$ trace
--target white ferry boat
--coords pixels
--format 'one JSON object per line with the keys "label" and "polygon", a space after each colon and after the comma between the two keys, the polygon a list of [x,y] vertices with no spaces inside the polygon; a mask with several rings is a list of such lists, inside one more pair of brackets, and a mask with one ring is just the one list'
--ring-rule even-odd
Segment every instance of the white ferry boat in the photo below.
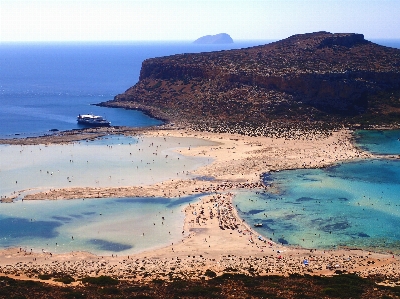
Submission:
{"label": "white ferry boat", "polygon": [[111,124],[110,122],[105,119],[101,116],[99,116],[91,114],[79,114],[77,118],[78,125],[79,124],[89,126],[110,126]]}

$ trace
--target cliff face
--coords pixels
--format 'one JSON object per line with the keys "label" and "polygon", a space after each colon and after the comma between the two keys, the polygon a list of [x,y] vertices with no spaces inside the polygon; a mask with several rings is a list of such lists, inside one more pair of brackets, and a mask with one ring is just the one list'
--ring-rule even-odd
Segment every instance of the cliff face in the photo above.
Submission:
{"label": "cliff face", "polygon": [[[272,119],[287,120],[315,120],[332,117],[352,116],[371,112],[369,96],[381,92],[400,89],[400,50],[377,45],[364,39],[362,34],[333,34],[325,32],[296,35],[274,43],[245,49],[195,54],[184,54],[145,60],[142,65],[139,82],[124,93],[119,95],[109,104],[131,107],[136,105],[165,113],[167,118],[182,118],[189,121],[201,119],[256,123],[268,121]],[[382,107],[377,110],[376,102],[373,110],[382,112]]]}

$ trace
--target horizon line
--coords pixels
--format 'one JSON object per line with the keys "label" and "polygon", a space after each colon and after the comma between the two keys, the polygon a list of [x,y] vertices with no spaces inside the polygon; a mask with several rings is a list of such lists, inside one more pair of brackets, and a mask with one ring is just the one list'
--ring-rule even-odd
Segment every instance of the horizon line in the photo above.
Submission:
{"label": "horizon line", "polygon": [[[181,39],[177,39],[171,40],[173,39],[165,40],[158,40],[154,39],[156,40],[0,40],[0,43],[117,43],[122,42],[126,43],[133,42],[183,42],[194,43],[195,40]],[[269,39],[237,39],[232,43],[220,43],[223,44],[233,44],[237,42],[258,41],[263,41],[280,40],[271,38]]]}
{"label": "horizon line", "polygon": [[[196,44],[194,42],[196,40],[182,39],[170,39],[162,40],[158,39],[150,40],[143,40],[137,39],[139,40],[0,40],[0,44],[21,44],[25,43],[28,44],[40,43],[44,44],[57,43],[90,43],[169,43],[180,42]],[[220,43],[220,45],[226,45],[244,42],[251,42],[266,41],[270,42],[279,41],[289,37],[284,38],[271,38],[249,39],[234,39],[232,43]],[[364,36],[365,39],[370,41],[379,40],[400,40],[400,37],[397,38],[393,37],[392,38],[382,37],[367,38]],[[197,44],[198,45],[218,45],[217,43],[215,44]]]}

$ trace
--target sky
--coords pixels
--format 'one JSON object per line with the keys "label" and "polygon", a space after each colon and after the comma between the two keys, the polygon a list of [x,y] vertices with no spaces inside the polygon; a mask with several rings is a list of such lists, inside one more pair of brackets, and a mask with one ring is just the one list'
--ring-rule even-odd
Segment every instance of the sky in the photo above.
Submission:
{"label": "sky", "polygon": [[205,35],[221,33],[227,33],[235,40],[273,40],[282,39],[295,34],[320,31],[353,33],[363,33],[367,39],[400,39],[400,0],[196,0],[0,0],[0,42],[19,41],[123,41],[194,40]]}

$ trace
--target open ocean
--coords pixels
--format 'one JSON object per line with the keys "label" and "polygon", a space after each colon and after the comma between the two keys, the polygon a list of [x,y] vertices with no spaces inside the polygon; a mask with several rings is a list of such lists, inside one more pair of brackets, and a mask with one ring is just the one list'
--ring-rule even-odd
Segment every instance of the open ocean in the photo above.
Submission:
{"label": "open ocean", "polygon": [[[267,43],[257,41],[222,45],[196,45],[182,42],[160,43],[112,43],[0,44],[0,115],[2,122],[0,138],[13,138],[47,134],[52,129],[64,130],[78,128],[75,117],[81,113],[93,113],[105,116],[112,124],[139,127],[162,123],[137,111],[97,107],[93,104],[111,99],[137,82],[142,61],[147,58],[181,53],[211,51],[246,47]],[[255,229],[261,234],[283,244],[311,248],[356,247],[400,253],[400,197],[400,161],[381,159],[344,163],[322,169],[281,171],[265,175],[264,181],[279,186],[279,194],[241,192],[233,199],[240,215],[248,224],[263,222],[263,227]],[[0,248],[13,247],[32,248],[36,251],[62,252],[84,250],[99,254],[127,254],[165,245],[180,239],[183,220],[182,206],[198,198],[190,197],[181,199],[153,198],[101,199],[57,201],[18,201],[13,204],[0,204]],[[9,194],[14,190],[18,179],[18,188],[58,187],[67,183],[65,177],[92,184],[96,181],[109,180],[109,185],[125,185],[124,180],[132,169],[115,167],[112,177],[100,176],[111,170],[98,171],[95,178],[89,173],[82,179],[83,169],[89,171],[88,164],[96,169],[106,161],[114,165],[127,164],[116,155],[110,155],[109,143],[115,152],[123,151],[128,158],[133,147],[148,146],[144,140],[120,140],[117,136],[105,140],[82,144],[55,146],[47,148],[33,147],[0,146],[0,195]],[[186,166],[210,162],[181,157],[180,161],[170,153],[170,160],[154,160],[153,155],[136,157],[128,162],[140,169],[133,174],[145,181],[163,179],[159,175],[174,176],[177,168],[191,171]],[[399,155],[400,151],[400,131],[361,131],[356,134],[357,146],[375,153]],[[400,48],[400,40],[379,40],[379,44]],[[91,165],[93,148],[104,157]],[[193,140],[181,141],[176,139],[174,147],[193,145]],[[41,168],[50,169],[51,179],[41,172]],[[70,156],[76,160],[73,166],[69,163]],[[161,216],[166,218],[164,225],[160,223]],[[130,173],[130,179],[138,180]]]}
{"label": "open ocean", "polygon": [[138,80],[142,61],[148,58],[184,53],[195,53],[248,47],[268,43],[268,41],[249,41],[223,45],[199,45],[188,42],[151,42],[99,43],[0,43],[0,118],[2,122],[0,129],[0,138],[9,138],[48,134],[50,129],[66,130],[79,128],[75,120],[78,114],[92,113],[104,116],[115,125],[121,125],[138,127],[161,124],[160,121],[148,117],[141,112],[99,107],[91,105],[112,99],[116,95],[123,92],[135,84]]}

